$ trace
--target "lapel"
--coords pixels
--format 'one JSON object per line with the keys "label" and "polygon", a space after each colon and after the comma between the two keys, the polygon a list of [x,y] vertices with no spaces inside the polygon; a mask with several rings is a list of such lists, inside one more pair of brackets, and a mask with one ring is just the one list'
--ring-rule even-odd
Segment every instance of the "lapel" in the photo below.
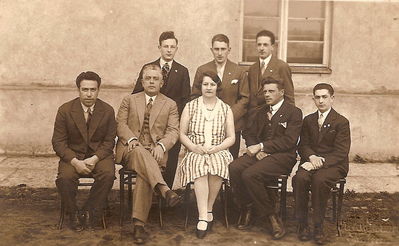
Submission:
{"label": "lapel", "polygon": [[277,61],[274,55],[272,55],[272,56],[263,75],[261,76],[265,78],[273,75],[274,71],[277,71]]}
{"label": "lapel", "polygon": [[144,119],[144,115],[146,106],[145,94],[146,93],[142,92],[136,96],[134,102],[135,100],[135,108],[137,111],[138,116],[139,120],[140,128],[141,130],[143,123]]}
{"label": "lapel", "polygon": [[[318,142],[320,142],[324,136],[328,131],[331,127],[331,126],[335,120],[337,116],[337,114],[336,112],[332,107],[331,110],[328,115],[323,124],[319,133],[318,140]],[[316,124],[318,127],[317,119],[316,120]],[[318,118],[318,112],[317,114],[317,118]]]}
{"label": "lapel", "polygon": [[166,88],[168,88],[172,86],[173,85],[173,81],[177,81],[177,76],[179,71],[177,62],[174,59],[170,70],[169,73],[166,85]]}
{"label": "lapel", "polygon": [[276,127],[279,125],[281,117],[282,118],[286,118],[285,115],[287,110],[286,109],[286,103],[285,99],[283,103],[276,113],[272,116],[271,120],[272,124],[272,132],[274,133]]}
{"label": "lapel", "polygon": [[102,103],[98,98],[95,104],[93,114],[90,122],[89,129],[89,136],[88,140],[90,140],[97,128],[99,124],[103,118],[104,114],[104,108]]}
{"label": "lapel", "polygon": [[262,134],[262,133],[267,121],[268,122],[269,121],[267,117],[267,109],[268,105],[264,105],[259,111],[258,117],[258,126],[261,126],[258,129],[257,136],[259,139]]}
{"label": "lapel", "polygon": [[149,129],[153,129],[152,128],[154,124],[156,119],[160,113],[163,106],[165,102],[165,97],[164,99],[163,94],[159,93],[155,100],[151,109],[149,121]]}
{"label": "lapel", "polygon": [[[227,60],[226,63],[224,71],[222,80],[222,84],[226,87],[230,84],[231,84],[232,79],[234,74],[233,73],[233,63],[229,60]],[[216,64],[215,65],[216,67]]]}
{"label": "lapel", "polygon": [[86,121],[84,117],[84,114],[83,109],[81,105],[80,100],[78,97],[74,102],[72,106],[71,113],[72,118],[80,132],[82,136],[86,143],[88,142],[87,136],[87,132]]}

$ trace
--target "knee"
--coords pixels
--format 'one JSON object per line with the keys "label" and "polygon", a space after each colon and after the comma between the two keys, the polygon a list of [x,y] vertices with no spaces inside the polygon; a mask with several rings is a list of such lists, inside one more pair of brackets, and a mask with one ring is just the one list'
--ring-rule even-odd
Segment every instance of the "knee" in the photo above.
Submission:
{"label": "knee", "polygon": [[313,175],[312,180],[312,187],[328,187],[327,180],[326,178],[320,175]]}
{"label": "knee", "polygon": [[310,177],[309,173],[305,170],[299,169],[296,174],[293,178],[292,180],[293,184],[301,184],[306,183],[310,181]]}
{"label": "knee", "polygon": [[247,169],[243,171],[241,175],[241,178],[245,184],[246,183],[253,182],[253,181],[258,179],[259,178],[257,173],[252,171],[251,169]]}

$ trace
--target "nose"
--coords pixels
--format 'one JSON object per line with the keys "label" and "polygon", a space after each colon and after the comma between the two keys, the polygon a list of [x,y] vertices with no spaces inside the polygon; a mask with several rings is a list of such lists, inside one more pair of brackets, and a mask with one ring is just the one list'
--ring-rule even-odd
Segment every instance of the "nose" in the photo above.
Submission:
{"label": "nose", "polygon": [[87,97],[92,97],[93,94],[92,91],[89,90],[87,93]]}

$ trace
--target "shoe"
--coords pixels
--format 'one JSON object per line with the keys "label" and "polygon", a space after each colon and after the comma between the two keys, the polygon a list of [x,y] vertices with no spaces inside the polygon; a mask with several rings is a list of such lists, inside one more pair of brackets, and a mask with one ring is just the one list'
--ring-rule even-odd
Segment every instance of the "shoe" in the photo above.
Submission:
{"label": "shoe", "polygon": [[297,229],[297,235],[299,240],[302,241],[309,241],[310,239],[310,232],[309,228],[307,224],[299,223]]}
{"label": "shoe", "polygon": [[196,230],[196,235],[198,239],[203,239],[206,235],[209,228],[208,227],[209,225],[207,221],[205,220],[199,220],[198,222],[202,221],[207,223],[207,228],[204,230],[202,230],[198,229],[198,224]]}
{"label": "shoe", "polygon": [[81,221],[79,219],[79,215],[78,211],[76,211],[70,214],[69,223],[69,227],[73,230],[77,232],[79,232],[83,231],[84,227],[82,225]]}
{"label": "shoe", "polygon": [[272,236],[274,240],[276,240],[280,239],[285,236],[286,232],[286,231],[282,222],[280,218],[274,214],[272,215],[270,215],[269,218],[271,224],[272,230]]}
{"label": "shoe", "polygon": [[314,242],[318,245],[324,245],[325,243],[325,239],[322,226],[315,226],[314,231]]}
{"label": "shoe", "polygon": [[241,209],[238,222],[237,225],[237,229],[242,230],[246,230],[252,227],[253,222],[252,213],[253,215],[253,210],[251,205],[247,205],[246,207]]}
{"label": "shoe", "polygon": [[212,220],[211,221],[207,221],[208,225],[207,228],[208,232],[212,231],[213,225],[214,223],[213,212],[208,212],[208,214],[212,214]]}
{"label": "shoe", "polygon": [[143,226],[136,225],[134,226],[133,235],[133,242],[136,244],[142,244],[146,243],[148,236],[146,232],[145,231]]}
{"label": "shoe", "polygon": [[176,206],[180,201],[181,203],[181,197],[174,192],[175,191],[169,190],[168,190],[165,195],[166,202],[167,206],[172,207]]}

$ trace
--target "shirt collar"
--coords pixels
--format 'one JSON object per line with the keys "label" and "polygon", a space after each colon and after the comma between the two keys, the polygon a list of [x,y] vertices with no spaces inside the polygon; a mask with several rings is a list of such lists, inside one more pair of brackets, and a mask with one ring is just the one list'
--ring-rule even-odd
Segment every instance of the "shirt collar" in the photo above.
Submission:
{"label": "shirt collar", "polygon": [[[89,112],[88,111],[88,109],[89,107],[88,107],[81,103],[82,108],[85,113]],[[94,112],[94,108],[95,104],[94,104],[90,107],[91,111],[92,112]]]}
{"label": "shirt collar", "polygon": [[264,62],[266,67],[267,67],[271,59],[272,55],[271,53],[269,56],[264,59],[259,58],[260,62],[261,66],[262,64],[262,60]]}
{"label": "shirt collar", "polygon": [[272,105],[270,106],[272,110],[272,114],[274,115],[274,113],[278,111],[282,105],[284,101],[284,99],[283,99],[274,105]]}
{"label": "shirt collar", "polygon": [[331,106],[330,109],[329,108],[326,112],[322,113],[318,110],[318,116],[320,119],[320,115],[323,114],[324,119],[326,119],[331,110]]}
{"label": "shirt collar", "polygon": [[145,94],[146,104],[148,104],[150,98],[152,98],[153,103],[154,102],[157,96],[157,95],[150,97],[149,95]]}
{"label": "shirt collar", "polygon": [[161,69],[165,64],[166,63],[168,63],[170,69],[172,66],[173,60],[168,62],[167,62],[164,60],[163,59],[161,56],[160,61],[160,65]]}

